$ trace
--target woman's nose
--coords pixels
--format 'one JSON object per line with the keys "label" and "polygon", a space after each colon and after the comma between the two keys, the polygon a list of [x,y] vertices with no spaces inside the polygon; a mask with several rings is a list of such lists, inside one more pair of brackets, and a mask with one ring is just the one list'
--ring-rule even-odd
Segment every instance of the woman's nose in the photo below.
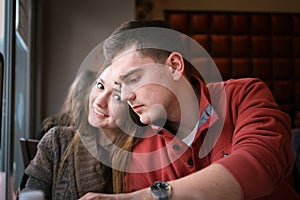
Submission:
{"label": "woman's nose", "polygon": [[97,95],[96,94],[95,101],[95,102],[98,106],[105,107],[108,105],[108,99],[109,101],[108,96],[106,93],[102,93]]}

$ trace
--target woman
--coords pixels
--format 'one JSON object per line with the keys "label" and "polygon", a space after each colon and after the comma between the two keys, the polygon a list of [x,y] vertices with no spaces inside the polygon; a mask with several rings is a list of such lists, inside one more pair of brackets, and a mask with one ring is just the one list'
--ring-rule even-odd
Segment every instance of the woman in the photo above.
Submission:
{"label": "woman", "polygon": [[[113,94],[113,82],[109,67],[106,68],[91,89],[89,95],[82,101],[80,95],[73,96],[73,118],[76,126],[57,126],[49,130],[40,141],[37,154],[25,171],[29,178],[23,191],[34,190],[39,190],[43,191],[46,199],[77,199],[89,192],[115,193],[123,191],[123,173],[120,169],[125,165],[125,161],[122,163],[115,162],[121,158],[126,157],[127,152],[130,151],[131,147],[135,140],[133,135],[127,135],[119,128],[118,124],[126,122],[124,119],[124,110],[128,106],[121,102],[117,94]],[[112,171],[110,164],[116,169]],[[112,184],[112,176],[115,178]],[[128,151],[121,151],[122,148]],[[114,142],[116,146],[121,148],[115,148]],[[113,156],[119,159],[115,159],[111,156]],[[114,183],[114,192],[112,186]],[[105,165],[100,162],[104,161]],[[134,132],[134,128],[130,131]]]}
{"label": "woman", "polygon": [[[86,94],[88,90],[87,90],[95,80],[97,75],[96,71],[91,70],[87,69],[89,70],[84,70],[79,73],[74,80],[70,86],[68,92],[67,96],[59,113],[56,114],[52,116],[49,116],[44,119],[38,132],[37,139],[39,140],[52,128],[56,126],[75,126],[74,121],[72,118],[72,107],[73,97],[77,96],[83,98]],[[28,177],[28,175],[24,173],[20,183],[20,190],[23,190],[27,181]],[[78,101],[83,99],[77,99]],[[26,167],[28,166],[23,166]]]}

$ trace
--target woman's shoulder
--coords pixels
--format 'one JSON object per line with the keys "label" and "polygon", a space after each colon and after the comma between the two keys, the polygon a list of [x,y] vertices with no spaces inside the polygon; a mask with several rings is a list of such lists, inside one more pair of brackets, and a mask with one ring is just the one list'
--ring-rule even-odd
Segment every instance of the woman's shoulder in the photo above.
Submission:
{"label": "woman's shoulder", "polygon": [[46,146],[46,148],[50,146],[54,147],[54,149],[57,145],[61,146],[65,146],[68,145],[71,141],[76,131],[76,128],[73,126],[56,126],[47,131],[47,132],[41,139],[39,145],[40,146]]}

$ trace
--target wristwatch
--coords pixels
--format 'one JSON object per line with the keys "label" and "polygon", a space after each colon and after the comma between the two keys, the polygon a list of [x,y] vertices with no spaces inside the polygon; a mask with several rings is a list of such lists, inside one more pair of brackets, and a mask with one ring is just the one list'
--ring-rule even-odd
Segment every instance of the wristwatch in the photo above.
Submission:
{"label": "wristwatch", "polygon": [[171,187],[167,182],[157,181],[153,183],[150,188],[151,195],[156,199],[159,200],[169,200],[169,199],[171,196]]}

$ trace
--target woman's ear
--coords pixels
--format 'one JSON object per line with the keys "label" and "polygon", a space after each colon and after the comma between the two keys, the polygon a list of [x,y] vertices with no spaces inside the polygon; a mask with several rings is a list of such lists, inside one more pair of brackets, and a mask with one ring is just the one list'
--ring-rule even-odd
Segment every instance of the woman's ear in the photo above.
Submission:
{"label": "woman's ear", "polygon": [[184,63],[183,58],[181,54],[177,52],[172,52],[169,56],[166,61],[166,65],[171,67],[172,71],[172,75],[174,80],[177,80],[181,78],[182,75],[183,77],[184,71]]}

